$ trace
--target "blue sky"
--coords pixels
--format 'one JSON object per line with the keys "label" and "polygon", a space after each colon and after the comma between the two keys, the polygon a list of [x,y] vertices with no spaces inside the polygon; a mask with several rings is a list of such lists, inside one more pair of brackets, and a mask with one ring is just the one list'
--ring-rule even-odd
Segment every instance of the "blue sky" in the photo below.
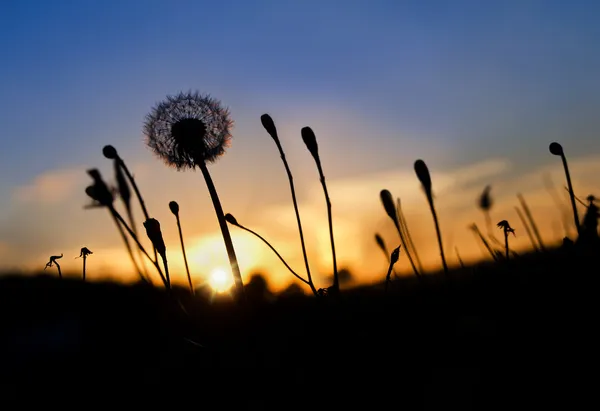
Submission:
{"label": "blue sky", "polygon": [[[313,125],[331,167],[325,169],[330,178],[349,178],[403,167],[410,171],[415,158],[422,157],[441,169],[450,169],[493,158],[509,158],[514,162],[507,173],[521,174],[548,161],[547,143],[560,140],[571,157],[599,153],[600,105],[600,27],[597,23],[600,4],[594,1],[302,1],[8,1],[0,5],[0,119],[3,147],[0,153],[0,189],[5,219],[10,219],[11,193],[43,174],[56,170],[105,164],[99,149],[111,142],[130,161],[156,163],[144,147],[141,134],[143,118],[155,102],[180,90],[196,89],[215,95],[231,108],[236,124],[231,152],[215,168],[223,183],[253,188],[270,172],[265,162],[276,154],[260,123],[259,116],[268,111],[282,128],[297,131],[286,140],[292,162],[298,155],[297,170],[312,172],[299,138],[299,127]],[[275,156],[273,170],[282,172]]]}

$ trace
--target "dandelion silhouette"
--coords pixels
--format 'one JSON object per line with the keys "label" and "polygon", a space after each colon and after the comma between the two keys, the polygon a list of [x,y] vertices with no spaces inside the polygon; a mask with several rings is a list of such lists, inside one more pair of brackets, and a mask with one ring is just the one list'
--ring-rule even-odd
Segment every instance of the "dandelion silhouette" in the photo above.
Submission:
{"label": "dandelion silhouette", "polygon": [[[401,244],[406,251],[407,248],[407,241],[401,228],[396,207],[393,200],[393,197],[390,191],[386,189],[380,191],[380,199],[386,212],[393,222],[398,232],[400,238]],[[415,276],[419,277],[420,274],[416,267],[411,255],[408,252],[407,255]]]}
{"label": "dandelion silhouette", "polygon": [[332,222],[332,209],[331,202],[329,197],[321,162],[318,151],[318,146],[315,134],[310,127],[305,127],[301,129],[301,135],[305,144],[315,161],[324,193],[327,209],[329,229],[333,263],[333,285],[332,290],[337,293],[339,290],[339,281],[337,267],[337,263],[333,231]]}
{"label": "dandelion silhouette", "polygon": [[122,226],[132,238],[143,253],[152,263],[155,267],[161,278],[165,287],[169,287],[167,281],[163,274],[157,259],[152,259],[140,242],[137,236],[122,217],[116,210],[114,206],[114,199],[113,195],[102,178],[98,169],[91,169],[87,171],[94,181],[93,185],[87,187],[85,191],[88,196],[92,198],[95,207],[106,207],[110,213],[117,225]]}
{"label": "dandelion silhouette", "polygon": [[406,219],[401,207],[401,203],[400,198],[397,198],[396,205],[397,217],[401,228],[407,241],[407,248],[405,248],[405,253],[410,254],[415,258],[418,269],[421,274],[423,271],[422,265],[414,244],[407,224]]}
{"label": "dandelion silhouette", "polygon": [[523,214],[521,210],[518,206],[515,206],[515,209],[521,222],[524,227],[532,245],[533,248],[537,253],[539,250],[532,233]]}
{"label": "dandelion silhouette", "polygon": [[538,243],[541,250],[545,251],[545,246],[540,234],[536,223],[528,206],[526,201],[522,194],[518,193],[517,196],[527,219],[528,220],[534,235]]}
{"label": "dandelion silhouette", "polygon": [[302,282],[309,286],[314,295],[317,296],[319,295],[317,290],[313,283],[311,277],[308,280],[302,277],[295,271],[294,271],[280,254],[266,239],[259,234],[252,230],[240,224],[232,214],[228,213],[225,216],[225,220],[230,224],[248,232],[252,234],[258,238],[266,244],[277,256],[280,260],[290,272],[293,275]]}
{"label": "dandelion silhouette", "polygon": [[218,194],[208,169],[207,164],[215,161],[224,154],[231,141],[231,130],[233,123],[228,109],[222,106],[220,102],[208,95],[201,94],[197,92],[188,92],[168,97],[163,101],[157,104],[147,116],[144,128],[146,143],[151,150],[169,166],[175,167],[179,171],[186,169],[200,169],[205,180],[215,210],[226,248],[237,292],[236,295],[239,299],[244,297],[243,281],[236,255]]}
{"label": "dandelion silhouette", "polygon": [[193,294],[195,293],[192,281],[188,264],[186,252],[184,242],[181,225],[179,211],[180,209],[178,203],[172,200],[169,204],[169,208],[170,210],[176,218],[182,251],[186,272],[191,293]]}
{"label": "dandelion silhouette", "polygon": [[515,236],[515,231],[512,227],[511,229],[509,222],[506,220],[502,220],[496,225],[503,230],[505,245],[505,257],[508,261],[510,255],[508,238],[508,234],[511,233]]}
{"label": "dandelion silhouette", "polygon": [[63,256],[62,252],[60,256],[54,255],[55,256],[50,256],[49,261],[45,266],[44,270],[48,269],[46,268],[50,268],[54,265],[56,265],[60,279],[62,279],[62,273],[60,265],[56,260],[57,260],[63,257]]}
{"label": "dandelion silhouette", "polygon": [[150,218],[143,223],[146,230],[146,234],[161,257],[164,265],[167,288],[170,289],[171,285],[168,262],[166,252],[166,246],[162,234],[159,221],[153,218]]}
{"label": "dandelion silhouette", "polygon": [[444,253],[442,238],[438,219],[433,200],[431,177],[427,166],[423,160],[420,159],[415,161],[414,168],[417,175],[424,189],[434,221],[441,258],[445,275],[448,275],[448,269]]}
{"label": "dandelion silhouette", "polygon": [[[375,236],[375,241],[384,254],[389,265],[390,261],[390,254],[384,240],[380,234],[376,233]],[[398,274],[397,274],[395,269],[393,269],[393,273],[396,278],[398,278]]]}
{"label": "dandelion silhouette", "polygon": [[86,261],[88,256],[94,253],[87,248],[88,247],[84,247],[80,249],[80,254],[77,258],[81,258],[83,259],[83,263],[82,278],[85,283],[86,280]]}
{"label": "dandelion silhouette", "polygon": [[274,141],[277,147],[286,171],[289,182],[293,204],[296,216],[300,239],[308,281],[312,292],[318,296],[318,292],[314,286],[308,260],[301,221],[295,191],[292,174],[284,152],[279,139],[277,130],[273,120],[270,115],[264,113],[261,117],[261,122],[264,128]]}
{"label": "dandelion silhouette", "polygon": [[[130,183],[134,191],[146,220],[150,218],[141,193],[134,178],[123,159],[119,155],[114,146],[110,145],[103,146],[103,155],[108,159],[113,160],[115,179],[117,183],[117,190],[126,210],[130,226],[137,237],[138,233],[131,204],[131,193],[129,187]],[[153,249],[155,261],[157,258],[157,250]],[[144,271],[144,275],[148,275],[143,262],[142,267]],[[142,261],[141,251],[138,248],[138,255]],[[137,263],[134,262],[137,268]]]}
{"label": "dandelion silhouette", "polygon": [[549,149],[550,153],[561,158],[569,191],[575,226],[577,230],[578,234],[581,234],[581,230],[578,213],[575,201],[575,195],[573,189],[569,170],[567,161],[564,152],[563,148],[558,142],[554,142],[549,145]]}
{"label": "dandelion silhouette", "polygon": [[391,280],[391,275],[393,268],[393,267],[398,260],[399,259],[400,251],[400,247],[402,246],[399,246],[395,248],[390,257],[390,262],[386,276],[385,281],[385,293],[387,293],[388,287]]}

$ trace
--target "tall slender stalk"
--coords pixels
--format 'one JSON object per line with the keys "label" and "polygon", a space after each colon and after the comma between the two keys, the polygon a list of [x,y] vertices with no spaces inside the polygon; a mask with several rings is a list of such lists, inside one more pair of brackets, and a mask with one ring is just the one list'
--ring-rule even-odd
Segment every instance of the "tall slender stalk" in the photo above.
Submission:
{"label": "tall slender stalk", "polygon": [[332,253],[333,267],[333,289],[337,292],[339,292],[339,282],[335,247],[332,220],[332,208],[323,171],[321,162],[318,151],[318,146],[315,134],[310,127],[305,127],[301,129],[301,135],[305,144],[313,157],[315,161],[318,171],[326,202],[328,219],[328,224],[330,239]]}
{"label": "tall slender stalk", "polygon": [[201,170],[211,197],[225,244],[236,287],[236,293],[238,298],[243,300],[245,298],[243,281],[229,230],[226,222],[221,204],[215,187],[205,162],[198,164],[200,170]]}
{"label": "tall slender stalk", "polygon": [[[401,228],[396,207],[394,204],[393,197],[390,191],[386,189],[380,191],[380,198],[384,208],[389,217],[391,218],[396,228],[400,238],[401,244],[407,250],[407,241]],[[416,277],[420,277],[420,272],[418,271],[410,253],[406,253],[414,273]]]}
{"label": "tall slender stalk", "polygon": [[279,139],[276,127],[271,117],[267,114],[263,114],[261,117],[261,122],[266,131],[267,131],[274,141],[278,149],[280,156],[285,168],[289,182],[293,204],[296,216],[299,233],[308,281],[312,284],[313,282],[308,260],[301,221],[299,212],[293,180],[293,177],[284,152]]}
{"label": "tall slender stalk", "polygon": [[178,231],[180,240],[185,267],[189,285],[191,293],[193,294],[195,293],[192,281],[188,264],[187,258],[183,236],[182,231],[179,212],[179,206],[177,202],[171,201],[169,204],[169,208],[176,218],[176,222],[178,227]]}
{"label": "tall slender stalk", "polygon": [[419,159],[420,160],[415,161],[414,168],[417,175],[425,191],[426,195],[434,221],[440,254],[445,275],[448,276],[449,272],[444,253],[443,242],[437,214],[433,201],[432,186],[430,174],[427,166],[424,161]]}
{"label": "tall slender stalk", "polygon": [[549,150],[553,155],[560,156],[562,162],[569,191],[575,226],[577,230],[578,235],[582,234],[581,233],[581,227],[580,225],[577,207],[576,208],[575,196],[572,184],[568,165],[564,151],[562,146],[558,142],[554,142],[549,145]]}
{"label": "tall slender stalk", "polygon": [[545,246],[538,229],[537,225],[534,220],[530,210],[522,194],[518,193],[517,196],[524,212],[529,222],[533,232],[538,242],[539,246],[542,251],[545,251]]}
{"label": "tall slender stalk", "polygon": [[[398,219],[400,226],[403,231],[408,244],[406,245],[410,246],[410,254],[415,258],[418,269],[421,274],[423,271],[422,265],[415,246],[407,224],[405,216],[401,208],[400,198],[397,198],[397,208],[396,206],[397,211]],[[405,247],[405,251],[408,255],[409,250]]]}
{"label": "tall slender stalk", "polygon": [[522,224],[523,225],[532,245],[534,250],[538,253],[539,249],[536,243],[532,233],[523,214],[518,206],[515,206],[515,209]]}
{"label": "tall slender stalk", "polygon": [[483,244],[490,254],[494,261],[498,260],[497,259],[496,254],[483,235],[478,227],[474,222],[469,228],[473,231],[476,236]]}
{"label": "tall slender stalk", "polygon": [[[377,244],[384,254],[388,263],[389,264],[391,260],[390,258],[390,254],[384,241],[380,234],[376,233],[375,236],[375,240]],[[392,271],[395,277],[398,278],[398,274],[397,274],[395,269],[392,270]]]}

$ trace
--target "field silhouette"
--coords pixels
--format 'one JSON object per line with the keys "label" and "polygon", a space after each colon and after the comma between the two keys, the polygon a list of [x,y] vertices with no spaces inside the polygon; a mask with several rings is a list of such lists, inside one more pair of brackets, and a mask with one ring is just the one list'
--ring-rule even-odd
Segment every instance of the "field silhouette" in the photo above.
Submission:
{"label": "field silhouette", "polygon": [[[207,166],[225,153],[232,121],[227,110],[211,97],[189,92],[167,98],[150,112],[145,125],[148,146],[171,167],[201,169],[219,222],[234,279],[231,297],[192,283],[185,252],[185,222],[179,219],[179,204],[165,199],[177,223],[181,250],[166,250],[159,221],[153,218],[131,173],[114,146],[104,146],[103,155],[114,163],[116,187],[109,186],[97,169],[86,170],[93,183],[85,189],[94,207],[106,209],[120,233],[140,281],[131,285],[86,281],[86,258],[102,258],[84,246],[79,253],[83,261],[81,280],[61,272],[59,260],[64,254],[51,256],[42,274],[34,276],[2,276],[0,286],[2,378],[12,385],[40,386],[57,379],[65,386],[103,384],[120,386],[183,387],[192,384],[200,397],[224,391],[227,405],[269,406],[348,407],[359,401],[370,407],[391,404],[412,409],[483,409],[513,407],[544,407],[562,402],[572,408],[595,392],[587,374],[595,372],[597,261],[599,246],[596,199],[590,194],[584,218],[579,218],[565,154],[559,143],[549,144],[550,153],[562,159],[578,237],[564,239],[562,247],[552,248],[536,242],[537,226],[522,195],[520,216],[532,243],[532,252],[516,254],[509,244],[516,232],[505,218],[493,225],[489,212],[493,203],[488,185],[478,203],[486,218],[486,234],[475,225],[470,228],[490,253],[491,261],[466,266],[455,249],[461,268],[448,268],[435,202],[435,179],[424,160],[415,160],[414,169],[428,203],[440,251],[440,272],[424,272],[399,200],[383,187],[380,193],[381,204],[398,232],[399,246],[388,248],[380,234],[373,233],[389,264],[377,285],[346,288],[354,273],[337,265],[334,236],[335,224],[325,178],[326,160],[319,157],[317,138],[310,127],[302,128],[301,136],[316,165],[325,198],[333,264],[329,286],[317,289],[311,277],[292,175],[273,119],[265,113],[260,120],[277,147],[289,180],[307,276],[293,270],[267,239],[224,212]],[[297,282],[277,295],[269,290],[268,276],[258,273],[243,283],[228,226],[248,231],[269,246]],[[171,283],[168,254],[183,252],[188,283],[184,288]],[[402,258],[409,259],[415,276],[398,277],[393,265]],[[132,212],[132,190],[143,213],[146,239]],[[140,257],[148,260],[155,272],[141,268]],[[49,273],[56,265],[58,276]],[[148,239],[153,250],[142,244]],[[149,280],[162,280],[158,287]],[[126,211],[122,217],[118,204]]]}

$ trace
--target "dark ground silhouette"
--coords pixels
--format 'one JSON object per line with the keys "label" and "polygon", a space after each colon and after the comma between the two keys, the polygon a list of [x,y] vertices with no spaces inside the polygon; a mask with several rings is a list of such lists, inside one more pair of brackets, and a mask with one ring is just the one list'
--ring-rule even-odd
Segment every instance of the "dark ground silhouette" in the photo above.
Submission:
{"label": "dark ground silhouette", "polygon": [[242,307],[218,299],[211,303],[200,295],[192,297],[185,288],[172,290],[186,311],[165,292],[145,285],[121,286],[109,283],[93,283],[49,277],[4,277],[0,282],[0,315],[3,321],[0,356],[2,381],[33,387],[57,379],[64,387],[110,381],[110,386],[130,386],[141,383],[146,387],[194,385],[194,396],[210,399],[216,389],[227,395],[227,405],[237,404],[317,407],[358,405],[381,408],[389,404],[410,409],[536,407],[561,404],[572,408],[592,397],[597,366],[596,312],[597,251],[575,246],[543,253],[531,253],[497,263],[489,263],[450,272],[447,279],[442,273],[393,281],[386,296],[382,285],[345,290],[339,298],[298,297],[295,292],[273,300],[263,277],[255,276],[251,282],[249,303]]}

